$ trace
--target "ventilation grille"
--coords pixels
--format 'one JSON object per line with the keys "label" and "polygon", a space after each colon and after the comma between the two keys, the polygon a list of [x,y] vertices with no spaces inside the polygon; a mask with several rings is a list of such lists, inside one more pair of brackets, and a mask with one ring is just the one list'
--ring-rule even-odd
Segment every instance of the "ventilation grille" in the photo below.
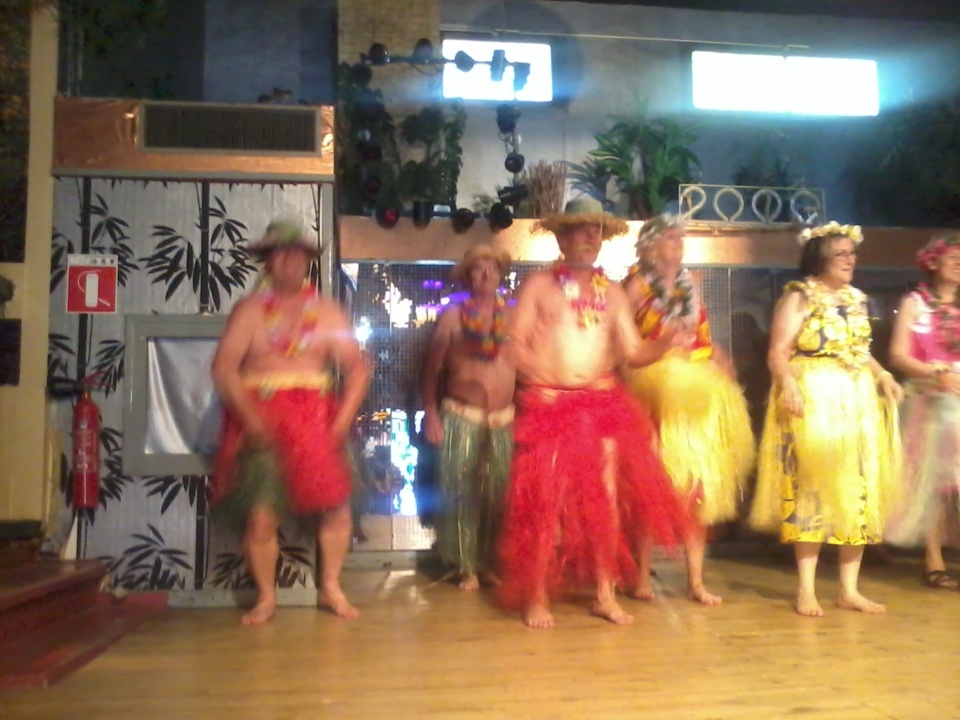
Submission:
{"label": "ventilation grille", "polygon": [[159,103],[143,103],[143,148],[150,150],[187,150],[232,152],[249,154],[258,152],[304,154],[318,154],[318,120],[316,111],[312,108],[228,106],[216,105],[200,106],[191,104]]}

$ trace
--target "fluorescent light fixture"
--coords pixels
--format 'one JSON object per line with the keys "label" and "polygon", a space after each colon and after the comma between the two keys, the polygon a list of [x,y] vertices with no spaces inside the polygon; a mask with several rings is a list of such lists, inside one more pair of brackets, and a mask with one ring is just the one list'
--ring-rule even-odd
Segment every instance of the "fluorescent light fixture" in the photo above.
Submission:
{"label": "fluorescent light fixture", "polygon": [[835,116],[876,116],[879,112],[879,85],[877,64],[873,60],[696,51],[692,53],[693,103],[697,109],[727,111],[778,113],[800,115]]}
{"label": "fluorescent light fixture", "polygon": [[486,64],[477,64],[468,72],[463,72],[450,63],[444,65],[442,79],[443,97],[470,100],[548,102],[553,100],[552,60],[550,44],[544,43],[508,42],[449,38],[442,41],[442,55],[446,58],[453,58],[459,50],[465,52],[479,63],[491,61],[495,50],[503,50],[509,62],[530,63],[530,73],[525,86],[517,92],[514,87],[514,68],[508,65],[501,81],[492,81],[490,74],[490,66]]}

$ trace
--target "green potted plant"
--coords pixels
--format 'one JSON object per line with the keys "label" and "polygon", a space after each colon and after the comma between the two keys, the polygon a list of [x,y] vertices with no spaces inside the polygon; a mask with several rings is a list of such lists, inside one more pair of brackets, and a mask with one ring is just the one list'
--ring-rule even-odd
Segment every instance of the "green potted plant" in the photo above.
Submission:
{"label": "green potted plant", "polygon": [[588,152],[589,157],[581,166],[573,166],[572,176],[578,188],[606,199],[608,185],[612,182],[627,200],[629,214],[635,219],[646,219],[663,211],[668,202],[677,197],[678,186],[693,181],[700,168],[699,159],[688,147],[698,139],[694,126],[684,125],[669,119],[647,117],[645,107],[641,107],[633,117],[615,116],[613,128],[594,136],[598,146]]}

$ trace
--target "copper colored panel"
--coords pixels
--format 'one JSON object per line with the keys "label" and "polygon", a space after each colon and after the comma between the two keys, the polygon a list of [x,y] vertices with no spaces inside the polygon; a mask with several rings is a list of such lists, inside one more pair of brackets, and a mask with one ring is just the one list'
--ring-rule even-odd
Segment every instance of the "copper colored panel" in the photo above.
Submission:
{"label": "copper colored panel", "polygon": [[[415,228],[411,220],[404,218],[392,229],[381,228],[371,217],[344,216],[340,218],[341,259],[348,262],[367,261],[413,262],[420,261],[458,261],[471,243],[490,242],[508,249],[517,262],[547,262],[557,258],[558,250],[552,234],[531,234],[533,220],[515,220],[511,228],[493,233],[486,222],[478,221],[464,234],[455,234],[448,219],[435,219],[425,228]],[[793,268],[798,264],[800,253],[796,231],[771,229],[715,230],[711,228],[691,226],[686,234],[686,262],[691,265]],[[913,268],[915,251],[937,230],[901,228],[865,228],[864,233],[866,239],[861,248],[860,267]],[[600,262],[629,263],[634,256],[634,239],[642,223],[631,222],[629,235],[612,239],[601,253]]]}
{"label": "copper colored panel", "polygon": [[107,100],[57,97],[55,106],[53,174],[58,175],[86,175],[182,178],[270,180],[274,179],[301,180],[331,179],[334,173],[333,130],[333,107],[325,106],[318,115],[320,126],[321,154],[316,156],[250,155],[207,152],[155,152],[142,150],[138,145],[141,104],[135,100]]}

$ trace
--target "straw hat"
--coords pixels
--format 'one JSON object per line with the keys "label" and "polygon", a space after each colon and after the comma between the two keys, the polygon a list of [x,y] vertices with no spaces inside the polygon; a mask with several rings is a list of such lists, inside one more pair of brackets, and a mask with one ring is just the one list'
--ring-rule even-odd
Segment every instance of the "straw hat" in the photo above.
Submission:
{"label": "straw hat", "polygon": [[501,279],[505,278],[513,262],[509,252],[503,249],[498,249],[487,243],[479,243],[467,249],[462,260],[451,271],[451,279],[458,284],[465,285],[470,271],[475,264],[482,260],[488,259],[494,261],[498,267]]}
{"label": "straw hat", "polygon": [[301,248],[311,256],[318,257],[322,254],[322,249],[319,245],[315,236],[306,233],[301,225],[293,221],[279,220],[270,223],[261,239],[247,246],[248,251],[259,260],[264,260],[273,250],[294,247]]}
{"label": "straw hat", "polygon": [[625,234],[628,230],[628,226],[625,220],[604,211],[601,203],[593,198],[586,196],[571,200],[567,203],[562,213],[554,213],[537,222],[534,226],[534,232],[544,230],[555,234],[566,229],[586,225],[595,225],[600,226],[602,239],[605,240]]}

